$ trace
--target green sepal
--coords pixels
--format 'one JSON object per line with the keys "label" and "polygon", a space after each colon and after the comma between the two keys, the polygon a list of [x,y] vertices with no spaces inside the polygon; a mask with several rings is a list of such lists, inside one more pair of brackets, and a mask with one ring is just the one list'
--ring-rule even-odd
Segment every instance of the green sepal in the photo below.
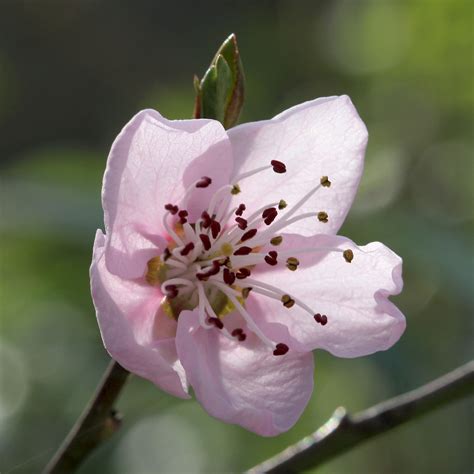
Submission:
{"label": "green sepal", "polygon": [[244,100],[244,79],[243,68],[238,49],[235,35],[231,34],[224,42],[217,52],[210,66],[201,81],[195,75],[194,82],[194,86],[196,93],[196,98],[194,114],[194,118],[211,118],[220,121],[226,129],[236,125]]}

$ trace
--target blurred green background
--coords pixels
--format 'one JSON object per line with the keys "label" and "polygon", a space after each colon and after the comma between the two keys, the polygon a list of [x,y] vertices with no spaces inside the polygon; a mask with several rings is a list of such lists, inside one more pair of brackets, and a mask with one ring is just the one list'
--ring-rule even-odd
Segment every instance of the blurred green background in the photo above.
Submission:
{"label": "blurred green background", "polygon": [[[320,426],[340,404],[354,412],[428,381],[472,358],[473,264],[473,45],[474,3],[470,0],[359,1],[355,0],[284,0],[187,2],[96,0],[0,0],[1,259],[0,406],[0,471],[4,473],[36,473],[46,463],[86,403],[108,361],[100,339],[89,291],[88,269],[95,230],[103,225],[100,201],[101,181],[109,146],[120,129],[139,108],[153,107],[169,118],[190,118],[193,105],[192,74],[202,75],[218,46],[231,31],[237,34],[247,78],[247,100],[241,121],[266,119],[290,106],[320,96],[349,93],[368,127],[370,135],[366,170],[357,200],[341,233],[361,244],[379,239],[404,257],[405,291],[395,300],[408,318],[408,329],[399,343],[389,352],[354,360],[337,359],[322,352],[316,353],[316,389],[305,414],[291,431],[275,439],[265,439],[210,418],[196,402],[173,399],[146,381],[134,377],[120,399],[119,407],[125,415],[124,429],[86,461],[81,472],[123,474],[237,472],[265,459]],[[319,473],[472,473],[472,413],[466,400],[386,434],[318,469]]]}

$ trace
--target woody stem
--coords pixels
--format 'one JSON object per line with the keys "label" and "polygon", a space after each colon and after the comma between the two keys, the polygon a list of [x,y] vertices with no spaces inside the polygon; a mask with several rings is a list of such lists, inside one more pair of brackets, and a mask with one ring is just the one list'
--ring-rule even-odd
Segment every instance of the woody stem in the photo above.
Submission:
{"label": "woody stem", "polygon": [[91,399],[56,453],[45,468],[42,474],[62,474],[74,472],[85,459],[96,447],[107,439],[121,427],[121,417],[114,407],[116,401],[130,374],[130,373],[116,362],[111,360]]}

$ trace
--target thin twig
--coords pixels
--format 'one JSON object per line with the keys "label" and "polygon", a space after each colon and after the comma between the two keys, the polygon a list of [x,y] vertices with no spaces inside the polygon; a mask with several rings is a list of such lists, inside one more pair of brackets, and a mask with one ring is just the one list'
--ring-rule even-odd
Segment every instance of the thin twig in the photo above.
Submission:
{"label": "thin twig", "polygon": [[474,393],[474,360],[419,388],[391,399],[351,416],[347,414],[345,408],[338,408],[328,422],[311,435],[303,439],[272,458],[250,469],[246,474],[279,473],[290,474],[300,472],[306,469],[314,468],[332,459],[339,454],[347,451],[365,441],[410,420]]}
{"label": "thin twig", "polygon": [[130,373],[116,362],[112,360],[102,378],[92,398],[56,453],[44,470],[42,474],[64,474],[73,472],[96,446],[108,438],[120,427],[121,417],[114,408],[115,402],[127,380]]}

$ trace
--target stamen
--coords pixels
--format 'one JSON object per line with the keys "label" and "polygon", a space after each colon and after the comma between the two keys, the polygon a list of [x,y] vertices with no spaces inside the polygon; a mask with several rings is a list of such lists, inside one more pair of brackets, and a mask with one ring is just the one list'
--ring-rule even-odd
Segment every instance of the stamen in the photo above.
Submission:
{"label": "stamen", "polygon": [[237,184],[236,184],[232,186],[231,193],[232,195],[236,195],[240,193],[241,191],[240,186]]}
{"label": "stamen", "polygon": [[278,204],[278,209],[281,210],[285,209],[287,206],[287,204],[285,200],[281,199]]}
{"label": "stamen", "polygon": [[227,243],[223,243],[221,247],[221,251],[224,256],[229,257],[232,255],[234,250],[232,245],[230,243],[226,242]]}
{"label": "stamen", "polygon": [[219,234],[221,230],[221,226],[219,222],[215,220],[212,220],[211,225],[211,233],[213,238],[216,239]]}
{"label": "stamen", "polygon": [[283,237],[281,236],[276,236],[270,240],[271,245],[276,246],[280,245],[282,243],[283,239]]}
{"label": "stamen", "polygon": [[[164,215],[162,220],[163,224],[164,227],[167,232],[172,238],[179,246],[184,245],[184,243],[182,240],[176,233],[168,224],[167,220],[168,216],[172,213],[168,210]],[[176,208],[177,210],[177,205]]]}
{"label": "stamen", "polygon": [[249,269],[245,268],[241,268],[236,274],[236,278],[239,279],[244,279],[251,275],[251,271]]}
{"label": "stamen", "polygon": [[183,256],[187,256],[194,248],[194,244],[195,243],[191,242],[187,244],[186,244],[182,250],[181,250],[180,254]]}
{"label": "stamen", "polygon": [[275,251],[270,251],[264,258],[265,262],[273,266],[277,265],[278,262],[277,261],[278,253]]}
{"label": "stamen", "polygon": [[176,285],[166,285],[164,288],[164,294],[170,299],[172,299],[178,296],[178,289]]}
{"label": "stamen", "polygon": [[243,235],[240,239],[241,242],[248,240],[249,240],[254,237],[257,233],[257,229],[250,229],[250,230],[244,233]]}
{"label": "stamen", "polygon": [[177,214],[179,209],[177,205],[174,205],[170,203],[169,203],[164,206],[164,207],[169,213],[173,215]]}
{"label": "stamen", "polygon": [[274,172],[279,173],[285,173],[286,171],[286,166],[285,164],[281,162],[276,160],[272,160],[271,163]]}
{"label": "stamen", "polygon": [[329,176],[322,176],[320,180],[320,184],[325,187],[330,187],[332,183],[331,182],[328,177]]}
{"label": "stamen", "polygon": [[278,356],[283,355],[287,353],[289,349],[287,345],[283,343],[279,343],[275,345],[277,346],[273,352],[273,355]]}
{"label": "stamen", "polygon": [[252,287],[247,287],[242,289],[242,297],[245,299],[247,299],[251,290],[252,290]]}
{"label": "stamen", "polygon": [[275,208],[271,207],[264,210],[262,214],[262,218],[264,219],[264,224],[269,225],[274,221],[278,214],[278,212]]}
{"label": "stamen", "polygon": [[212,220],[212,219],[207,211],[203,211],[201,215],[201,219],[203,220],[202,226],[205,228],[209,228],[211,226]]}
{"label": "stamen", "polygon": [[166,261],[171,257],[171,253],[168,247],[166,247],[163,253],[163,260]]}
{"label": "stamen", "polygon": [[295,302],[296,301],[287,294],[285,294],[281,297],[281,301],[286,308],[290,308],[294,306]]}
{"label": "stamen", "polygon": [[235,273],[230,271],[228,268],[224,268],[223,273],[223,279],[226,284],[230,286],[235,282],[236,277]]}
{"label": "stamen", "polygon": [[218,317],[209,317],[208,319],[210,323],[217,327],[218,329],[222,329],[224,328],[224,324],[223,323]]}
{"label": "stamen", "polygon": [[315,321],[323,326],[327,325],[328,319],[326,315],[322,315],[319,313],[318,313],[314,315],[314,317]]}
{"label": "stamen", "polygon": [[328,214],[326,212],[322,211],[320,211],[319,213],[318,211],[317,217],[320,222],[327,223],[328,221]]}
{"label": "stamen", "polygon": [[213,261],[211,267],[208,267],[207,271],[196,273],[196,277],[200,280],[203,281],[207,281],[208,278],[214,275],[217,275],[220,271],[220,265],[218,261]]}
{"label": "stamen", "polygon": [[273,342],[261,331],[255,323],[250,315],[241,304],[237,298],[235,297],[233,293],[228,287],[221,283],[216,281],[213,281],[214,284],[221,289],[223,293],[227,295],[236,309],[243,317],[247,323],[248,327],[268,346],[274,348],[275,346]]}
{"label": "stamen", "polygon": [[180,219],[180,223],[183,224],[185,224],[187,221],[188,211],[184,210],[182,210],[178,212],[178,215]]}
{"label": "stamen", "polygon": [[346,262],[351,263],[354,257],[353,251],[350,249],[348,249],[343,252],[343,256],[346,261]]}
{"label": "stamen", "polygon": [[241,203],[243,204],[240,204],[235,212],[236,215],[238,216],[242,216],[246,208],[245,204]]}
{"label": "stamen", "polygon": [[231,335],[237,338],[238,340],[238,341],[242,342],[246,340],[246,335],[241,328],[237,328],[232,331]]}
{"label": "stamen", "polygon": [[298,259],[294,257],[290,257],[289,259],[288,257],[286,264],[287,264],[287,268],[291,270],[292,271],[296,271],[299,264],[300,263]]}
{"label": "stamen", "polygon": [[241,230],[245,230],[247,227],[247,220],[241,217],[238,217],[234,220],[237,222],[238,226]]}
{"label": "stamen", "polygon": [[212,182],[212,180],[210,177],[204,176],[196,184],[196,188],[205,188],[209,186]]}
{"label": "stamen", "polygon": [[253,249],[251,247],[243,246],[234,251],[233,255],[236,256],[243,255],[247,255],[251,253]]}
{"label": "stamen", "polygon": [[211,248],[211,244],[209,236],[205,234],[199,234],[199,237],[206,251],[210,249]]}

